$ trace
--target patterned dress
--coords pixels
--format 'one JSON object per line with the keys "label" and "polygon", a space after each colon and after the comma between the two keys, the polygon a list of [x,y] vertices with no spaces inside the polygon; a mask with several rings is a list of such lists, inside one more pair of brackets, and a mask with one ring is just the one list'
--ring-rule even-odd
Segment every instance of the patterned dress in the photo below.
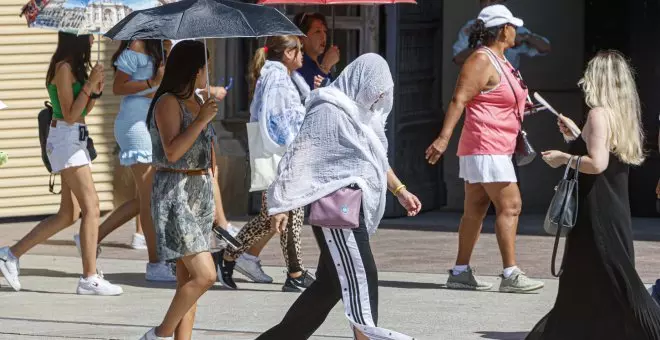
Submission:
{"label": "patterned dress", "polygon": [[[151,209],[153,221],[157,236],[157,251],[161,261],[174,260],[186,256],[209,251],[211,230],[213,225],[215,209],[213,190],[213,178],[209,175],[189,175],[181,173],[162,171],[157,171],[154,176],[151,203]],[[154,117],[149,124],[153,150],[153,164],[157,169],[166,168],[181,170],[187,170],[210,169],[212,162],[212,145],[215,133],[210,125],[200,134],[192,146],[180,159],[173,163],[168,161],[164,150]],[[192,124],[194,118],[182,101],[177,99],[182,117],[181,133]],[[159,100],[166,96],[171,94],[164,94]]]}

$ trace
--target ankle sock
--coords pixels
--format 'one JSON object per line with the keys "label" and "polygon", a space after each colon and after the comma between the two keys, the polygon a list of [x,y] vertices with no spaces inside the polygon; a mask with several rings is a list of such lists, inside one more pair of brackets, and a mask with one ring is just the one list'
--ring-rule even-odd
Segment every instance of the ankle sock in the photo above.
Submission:
{"label": "ankle sock", "polygon": [[11,250],[8,250],[8,258],[11,260],[18,260],[18,258],[13,254]]}
{"label": "ankle sock", "polygon": [[511,276],[515,269],[519,269],[518,268],[517,266],[514,266],[510,267],[504,268],[503,272],[503,276],[506,278],[509,278]]}
{"label": "ankle sock", "polygon": [[468,270],[469,266],[470,265],[455,265],[453,269],[452,270],[452,274],[454,275],[458,275]]}

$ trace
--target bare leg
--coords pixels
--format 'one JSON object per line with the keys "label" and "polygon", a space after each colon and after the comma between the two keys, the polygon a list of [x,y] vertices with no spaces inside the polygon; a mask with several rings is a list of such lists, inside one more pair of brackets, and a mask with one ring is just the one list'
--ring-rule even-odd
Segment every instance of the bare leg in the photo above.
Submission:
{"label": "bare leg", "polygon": [[137,215],[135,219],[136,229],[136,233],[139,234],[143,235],[143,231],[140,219],[139,215],[138,217]]}
{"label": "bare leg", "polygon": [[221,228],[226,229],[229,223],[224,212],[220,188],[219,183],[217,167],[214,173],[214,186],[213,188],[214,192],[215,212],[216,222]]}
{"label": "bare leg", "polygon": [[[197,308],[197,303],[195,303],[191,309],[185,314],[183,318],[179,323],[175,331],[175,339],[180,340],[190,340],[192,336],[192,332],[194,324],[196,310]],[[182,260],[178,260],[176,265],[177,285],[177,290],[179,289],[191,280],[191,277]]]}
{"label": "bare leg", "polygon": [[354,328],[353,331],[354,331],[355,339],[358,340],[370,340],[370,339],[358,330]]}
{"label": "bare leg", "polygon": [[62,180],[61,193],[61,200],[60,207],[56,215],[51,216],[43,220],[39,223],[26,235],[13,246],[10,249],[14,256],[19,257],[23,255],[35,246],[47,240],[54,235],[64,229],[70,226],[77,221],[80,215],[80,209],[77,201],[67,183]]}
{"label": "bare leg", "polygon": [[89,277],[96,274],[96,260],[98,236],[98,232],[100,217],[99,199],[93,182],[92,173],[90,167],[86,165],[80,167],[64,169],[61,174],[63,181],[67,183],[79,203],[82,214],[82,219],[80,231],[81,248],[83,269],[83,277]]}
{"label": "bare leg", "polygon": [[209,252],[205,252],[188,256],[181,259],[190,275],[189,280],[178,287],[170,306],[161,325],[156,328],[156,335],[163,337],[171,337],[179,326],[182,321],[189,313],[198,300],[216,281],[216,271],[213,259]]}
{"label": "bare leg", "polygon": [[159,261],[156,246],[156,235],[151,216],[151,194],[154,169],[148,164],[136,164],[131,167],[135,181],[138,187],[140,206],[139,210],[142,227],[148,250],[149,263],[158,263]]}
{"label": "bare leg", "polygon": [[112,211],[110,215],[105,219],[99,228],[99,232],[98,243],[99,243],[115,230],[122,226],[139,214],[140,202],[139,198],[135,198],[125,202],[120,206]]}
{"label": "bare leg", "polygon": [[271,231],[270,234],[267,235],[263,237],[253,245],[246,251],[246,253],[256,257],[258,257],[265,247],[275,234],[276,233]]}
{"label": "bare leg", "polygon": [[[138,213],[137,211],[135,221],[136,229],[136,233],[139,234],[143,235],[142,225],[141,222],[139,214],[139,207],[138,209]],[[135,186],[135,199],[136,197],[139,201],[139,189],[136,183]]]}
{"label": "bare leg", "polygon": [[485,217],[490,204],[490,200],[485,190],[481,184],[470,184],[466,182],[465,187],[464,213],[461,220],[459,228],[459,244],[456,265],[469,265],[472,253],[479,238],[482,227],[484,217]]}
{"label": "bare leg", "polygon": [[515,245],[519,216],[521,212],[522,204],[519,188],[517,183],[492,183],[483,185],[495,206],[496,212],[496,234],[502,258],[503,266],[505,268],[516,266]]}

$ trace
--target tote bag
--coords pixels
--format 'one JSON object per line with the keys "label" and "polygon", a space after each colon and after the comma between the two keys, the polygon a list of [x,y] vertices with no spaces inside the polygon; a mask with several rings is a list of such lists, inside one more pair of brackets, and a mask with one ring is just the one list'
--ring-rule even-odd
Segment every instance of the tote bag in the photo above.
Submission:
{"label": "tote bag", "polygon": [[[249,122],[247,125],[249,156],[251,172],[251,181],[250,192],[261,191],[265,191],[276,178],[278,165],[286,149],[285,147],[281,147],[269,140],[265,142],[260,130],[259,122]],[[267,150],[265,143],[273,144]],[[274,150],[275,152],[267,151]]]}

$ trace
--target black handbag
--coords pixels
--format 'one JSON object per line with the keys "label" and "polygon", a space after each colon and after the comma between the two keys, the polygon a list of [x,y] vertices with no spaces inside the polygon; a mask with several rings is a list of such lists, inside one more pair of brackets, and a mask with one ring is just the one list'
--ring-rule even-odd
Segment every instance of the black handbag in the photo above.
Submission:
{"label": "black handbag", "polygon": [[[49,173],[51,173],[49,180],[49,191],[54,194],[59,194],[60,192],[54,192],[55,178],[55,174],[52,173],[52,169],[47,152],[47,142],[49,131],[51,125],[53,112],[51,103],[47,101],[44,101],[45,108],[40,111],[38,115],[38,131],[40,143],[42,161]],[[87,149],[92,161],[96,159],[97,155],[92,138],[88,136],[86,128],[84,132],[81,131],[81,138],[87,138]],[[82,136],[83,132],[85,136]]]}
{"label": "black handbag", "polygon": [[[577,220],[578,210],[578,198],[579,190],[578,186],[579,168],[582,156],[578,157],[571,157],[566,167],[563,177],[555,188],[555,193],[550,203],[544,223],[544,229],[549,234],[555,236],[555,240],[551,263],[551,271],[553,276],[559,277],[563,270],[564,256],[558,273],[556,270],[555,264],[560,237],[567,236],[575,225]],[[575,158],[575,169],[570,168]],[[564,255],[565,255],[567,247],[564,247]]]}
{"label": "black handbag", "polygon": [[[529,164],[537,157],[537,153],[529,141],[526,133],[523,129],[522,117],[524,113],[520,112],[520,108],[517,96],[515,95],[515,91],[508,76],[505,74],[504,70],[500,68],[503,77],[506,78],[507,82],[513,93],[516,105],[516,112],[514,112],[520,125],[520,129],[517,137],[514,156],[517,166],[524,166]],[[498,59],[490,50],[486,49],[487,54],[488,53],[496,60]]]}

